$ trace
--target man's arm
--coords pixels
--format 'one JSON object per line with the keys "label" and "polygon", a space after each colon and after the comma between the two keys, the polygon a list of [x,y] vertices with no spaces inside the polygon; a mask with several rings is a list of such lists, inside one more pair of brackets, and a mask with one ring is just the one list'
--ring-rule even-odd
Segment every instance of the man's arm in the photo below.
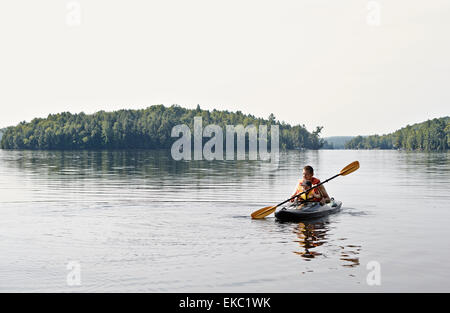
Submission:
{"label": "man's arm", "polygon": [[322,197],[321,204],[328,203],[332,202],[331,201],[331,200],[324,186],[325,185],[320,185],[318,189],[319,189],[319,193],[320,193]]}

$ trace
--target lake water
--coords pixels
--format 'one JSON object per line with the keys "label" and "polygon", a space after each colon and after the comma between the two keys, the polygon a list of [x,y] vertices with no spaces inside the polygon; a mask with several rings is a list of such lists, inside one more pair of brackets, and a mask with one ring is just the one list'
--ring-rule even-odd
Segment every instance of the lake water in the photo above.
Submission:
{"label": "lake water", "polygon": [[[405,291],[450,291],[450,161],[448,153],[416,153],[396,151],[290,151],[281,154],[278,171],[270,171],[268,163],[255,161],[173,161],[169,151],[77,151],[73,152],[15,151],[0,151],[0,291],[63,292],[297,292],[320,291],[354,292]],[[360,160],[361,168],[348,176],[336,178],[325,185],[330,195],[343,202],[342,212],[317,221],[300,223],[279,223],[271,216],[263,220],[252,220],[249,214],[263,207],[276,204],[288,198],[296,184],[303,166],[310,163],[316,170],[316,176],[325,181],[354,160]]]}

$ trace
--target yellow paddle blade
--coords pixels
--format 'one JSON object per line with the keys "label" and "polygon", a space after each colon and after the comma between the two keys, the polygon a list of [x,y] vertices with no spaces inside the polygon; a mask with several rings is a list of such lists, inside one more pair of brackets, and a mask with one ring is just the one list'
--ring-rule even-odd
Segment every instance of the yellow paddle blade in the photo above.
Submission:
{"label": "yellow paddle blade", "polygon": [[252,213],[251,216],[254,219],[261,219],[272,213],[276,210],[277,206],[270,206],[258,210]]}
{"label": "yellow paddle blade", "polygon": [[340,175],[345,176],[357,170],[360,166],[358,161],[354,161],[341,170]]}

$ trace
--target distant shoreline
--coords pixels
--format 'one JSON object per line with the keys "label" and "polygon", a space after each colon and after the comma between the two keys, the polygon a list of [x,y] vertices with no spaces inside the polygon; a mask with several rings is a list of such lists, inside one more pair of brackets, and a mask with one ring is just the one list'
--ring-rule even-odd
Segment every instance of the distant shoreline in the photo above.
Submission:
{"label": "distant shoreline", "polygon": [[169,149],[176,139],[171,136],[171,130],[175,125],[186,124],[192,130],[194,117],[199,116],[205,121],[205,126],[213,124],[222,127],[229,125],[255,125],[257,129],[261,125],[278,125],[280,129],[280,150],[299,150],[303,149],[316,150],[320,149],[341,150],[347,149],[362,150],[397,150],[420,151],[448,151],[450,144],[450,117],[437,118],[412,125],[408,125],[392,133],[384,135],[358,136],[332,136],[321,138],[320,134],[323,127],[318,127],[310,133],[303,124],[293,126],[276,120],[272,113],[267,119],[257,118],[250,114],[244,114],[239,111],[234,112],[213,110],[188,109],[175,105],[168,107],[161,105],[154,105],[142,110],[122,110],[110,112],[101,111],[89,115],[82,113],[74,114],[67,112],[51,115],[46,118],[39,118],[0,130],[0,149],[12,150],[112,150],[135,149]]}
{"label": "distant shoreline", "polygon": [[[233,126],[254,126],[258,131],[262,126],[270,129],[273,124],[279,128],[279,149],[318,149],[322,147],[324,141],[319,137],[322,127],[318,127],[312,132],[308,131],[304,125],[291,125],[277,120],[272,113],[266,120],[249,114],[244,114],[240,111],[233,112],[213,110],[202,110],[199,106],[195,109],[188,109],[175,105],[168,107],[161,105],[154,105],[142,110],[122,110],[110,112],[100,111],[90,115],[83,113],[74,114],[67,112],[50,115],[46,118],[36,118],[29,122],[23,122],[6,129],[1,142],[1,149],[59,150],[110,149],[149,149],[170,148],[177,138],[172,135],[172,131],[175,126],[186,125],[193,135],[194,117],[201,117],[204,125],[216,125],[223,129],[228,125]],[[268,144],[272,141],[268,132],[266,140]],[[214,138],[218,135],[213,131],[209,137]]]}

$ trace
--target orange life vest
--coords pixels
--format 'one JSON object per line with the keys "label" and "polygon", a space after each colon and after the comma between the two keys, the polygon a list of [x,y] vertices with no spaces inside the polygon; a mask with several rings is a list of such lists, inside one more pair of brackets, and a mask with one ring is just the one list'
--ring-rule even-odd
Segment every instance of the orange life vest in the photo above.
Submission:
{"label": "orange life vest", "polygon": [[[298,184],[294,195],[296,195],[307,190],[308,189],[304,190],[302,185],[303,181],[303,179],[301,179]],[[312,185],[316,185],[320,183],[320,180],[314,177],[312,177],[311,181]],[[305,197],[308,199],[310,199],[314,201],[320,202],[321,198],[315,198],[310,196],[310,193],[307,193],[309,194]],[[320,194],[320,193],[317,187],[312,190],[316,193]]]}

